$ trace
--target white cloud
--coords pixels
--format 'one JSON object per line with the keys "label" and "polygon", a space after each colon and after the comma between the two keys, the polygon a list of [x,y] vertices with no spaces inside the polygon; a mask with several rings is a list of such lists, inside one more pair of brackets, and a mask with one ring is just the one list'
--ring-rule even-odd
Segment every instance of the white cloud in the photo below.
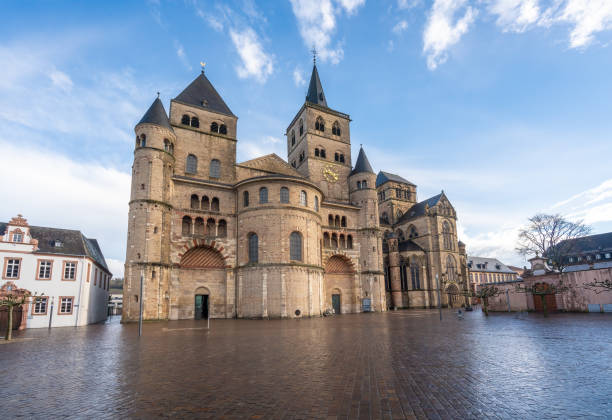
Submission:
{"label": "white cloud", "polygon": [[112,258],[107,258],[105,257],[106,262],[109,269],[113,275],[113,278],[123,278],[124,276],[124,267],[125,261]]}
{"label": "white cloud", "polygon": [[504,32],[512,31],[513,32],[524,32],[531,25],[535,24],[538,20],[540,16],[539,4],[538,0],[489,0],[488,11],[492,14],[497,15],[497,25],[501,27]]}
{"label": "white cloud", "polygon": [[398,22],[392,29],[395,34],[398,35],[400,34],[407,29],[408,29],[408,24],[405,20],[401,20],[403,21]]}
{"label": "white cloud", "polygon": [[[467,0],[434,0],[434,3],[429,14],[423,35],[424,43],[423,51],[427,56],[427,63],[430,70],[435,70],[438,66],[447,60],[448,50],[451,46],[455,45],[468,30],[477,15],[478,11],[467,4]],[[455,16],[460,12],[462,12],[460,17]]]}
{"label": "white cloud", "polygon": [[293,72],[293,79],[296,86],[304,86],[306,83],[304,73],[300,68],[296,67]]}
{"label": "white cloud", "polygon": [[86,237],[98,239],[104,256],[121,261],[125,255],[125,244],[127,233],[128,204],[130,195],[130,174],[106,167],[98,163],[77,161],[52,151],[20,145],[17,139],[3,137],[0,140],[0,148],[3,152],[3,163],[0,167],[0,179],[14,182],[0,182],[0,197],[11,197],[10,201],[5,200],[0,208],[0,220],[7,220],[19,213],[23,214],[31,225],[81,230]]}
{"label": "white cloud", "polygon": [[332,0],[291,0],[292,8],[294,14],[297,20],[300,33],[305,45],[309,48],[316,48],[319,58],[324,61],[328,61],[334,64],[338,64],[342,59],[345,53],[340,42],[332,47],[332,36],[336,29],[336,17],[343,9],[350,15],[356,13],[357,9],[365,3],[365,0],[340,0],[337,7]]}
{"label": "white cloud", "polygon": [[233,29],[230,30],[230,36],[235,47],[241,59],[242,64],[236,68],[239,78],[247,78],[252,77],[260,83],[264,83],[273,72],[274,68],[274,57],[264,51],[263,47],[260,42],[256,33],[252,28],[248,27],[239,32]]}
{"label": "white cloud", "polygon": [[557,19],[559,22],[566,22],[574,25],[574,29],[570,32],[570,47],[575,48],[584,47],[590,44],[594,38],[594,33],[612,29],[612,1],[608,0],[567,0],[565,6]]}
{"label": "white cloud", "polygon": [[551,209],[557,212],[560,212],[569,218],[574,220],[581,219],[588,224],[592,224],[600,222],[612,222],[612,179],[608,179],[597,186],[586,190],[553,205]]}
{"label": "white cloud", "polygon": [[192,66],[189,63],[189,61],[186,55],[183,45],[181,44],[177,41],[175,41],[174,44],[176,51],[177,56],[186,69],[190,71],[192,70]]}
{"label": "white cloud", "polygon": [[421,0],[397,0],[397,5],[399,9],[410,9],[418,6],[421,4]]}
{"label": "white cloud", "polygon": [[65,91],[70,91],[73,85],[71,78],[67,74],[57,70],[53,70],[49,75],[53,85]]}

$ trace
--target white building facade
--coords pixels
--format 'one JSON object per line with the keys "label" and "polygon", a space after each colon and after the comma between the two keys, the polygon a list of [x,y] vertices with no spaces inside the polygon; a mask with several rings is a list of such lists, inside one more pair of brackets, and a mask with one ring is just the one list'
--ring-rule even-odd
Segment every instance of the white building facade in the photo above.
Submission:
{"label": "white building facade", "polygon": [[108,291],[112,274],[108,269],[102,253],[96,240],[85,237],[80,231],[45,227],[29,226],[26,219],[19,215],[7,223],[0,223],[0,263],[3,269],[0,286],[4,293],[13,288],[25,289],[37,298],[30,298],[21,310],[21,325],[18,329],[69,326],[79,326],[105,321],[107,316]]}

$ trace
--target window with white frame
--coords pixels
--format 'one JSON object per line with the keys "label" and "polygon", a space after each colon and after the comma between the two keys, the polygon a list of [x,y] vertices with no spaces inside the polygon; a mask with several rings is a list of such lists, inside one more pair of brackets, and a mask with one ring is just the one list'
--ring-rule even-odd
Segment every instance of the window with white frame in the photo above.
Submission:
{"label": "window with white frame", "polygon": [[23,242],[23,235],[22,233],[14,232],[12,238],[13,242],[19,243]]}
{"label": "window with white frame", "polygon": [[39,262],[38,279],[50,279],[51,275],[52,261],[48,260],[42,260]]}
{"label": "window with white frame", "polygon": [[48,301],[48,297],[36,297],[34,303],[33,310],[33,314],[36,315],[44,315],[47,313]]}
{"label": "window with white frame", "polygon": [[304,206],[307,206],[307,194],[306,192],[302,190],[300,194],[300,204]]}
{"label": "window with white frame", "polygon": [[73,297],[61,297],[60,301],[59,314],[72,314],[73,306]]}
{"label": "window with white frame", "polygon": [[63,279],[66,280],[75,280],[76,276],[76,263],[74,262],[65,262],[64,265],[64,274]]}
{"label": "window with white frame", "polygon": [[20,268],[21,259],[14,258],[10,258],[6,260],[6,265],[5,278],[10,279],[17,279],[19,278]]}

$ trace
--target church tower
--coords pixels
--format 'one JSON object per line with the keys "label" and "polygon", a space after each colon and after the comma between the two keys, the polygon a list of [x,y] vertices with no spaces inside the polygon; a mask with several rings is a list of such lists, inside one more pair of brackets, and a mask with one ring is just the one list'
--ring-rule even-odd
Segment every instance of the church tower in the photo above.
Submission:
{"label": "church tower", "polygon": [[[162,298],[168,291],[170,265],[169,246],[170,241],[172,184],[171,179],[175,162],[174,156],[176,137],[160,98],[156,99],[135,128],[136,139],[132,172],[131,197],[129,204],[128,238],[126,256],[125,271],[123,320],[138,319],[140,300],[143,298],[145,319],[164,319],[168,317],[167,302]],[[142,297],[140,294],[140,279],[142,275],[144,281]],[[156,293],[147,293],[152,290]]]}
{"label": "church tower", "polygon": [[348,203],[349,199],[348,190],[348,178],[351,172],[350,139],[350,116],[329,108],[315,62],[313,69],[305,102],[289,126],[286,133],[288,153],[288,161],[299,173],[308,178],[319,186],[328,200]]}

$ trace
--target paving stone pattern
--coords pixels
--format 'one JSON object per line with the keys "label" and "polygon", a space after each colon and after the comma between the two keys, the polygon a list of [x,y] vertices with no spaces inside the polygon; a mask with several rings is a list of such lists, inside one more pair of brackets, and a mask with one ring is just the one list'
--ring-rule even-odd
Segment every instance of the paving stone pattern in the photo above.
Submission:
{"label": "paving stone pattern", "polygon": [[447,311],[441,323],[436,311],[400,311],[391,313],[345,315],[328,318],[260,321],[248,320],[211,320],[211,331],[204,329],[207,321],[182,321],[144,324],[144,336],[138,340],[136,324],[122,326],[115,320],[103,325],[22,331],[15,335],[25,340],[0,345],[0,398],[3,418],[115,418],[330,419],[413,419],[486,418],[505,419],[548,418],[612,418],[612,316],[604,314],[540,315],[494,314],[487,319],[479,312],[468,313],[462,321]]}

